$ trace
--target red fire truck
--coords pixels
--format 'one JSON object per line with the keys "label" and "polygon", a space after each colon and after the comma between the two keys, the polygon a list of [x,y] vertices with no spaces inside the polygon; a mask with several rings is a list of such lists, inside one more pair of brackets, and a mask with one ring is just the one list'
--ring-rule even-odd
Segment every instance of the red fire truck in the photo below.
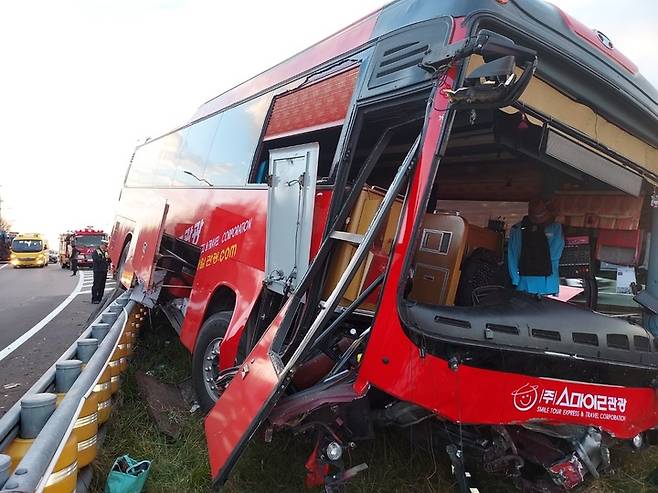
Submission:
{"label": "red fire truck", "polygon": [[[365,465],[346,464],[344,451],[371,437],[376,426],[426,426],[445,441],[461,491],[469,491],[467,468],[474,463],[490,472],[507,474],[517,486],[531,492],[571,488],[606,469],[612,446],[625,443],[637,449],[652,441],[658,421],[655,385],[658,366],[658,241],[646,246],[645,233],[658,234],[658,199],[651,194],[658,182],[658,95],[605,34],[591,30],[557,8],[544,2],[399,0],[202,105],[188,124],[136,148],[127,174],[109,247],[122,284],[135,287],[134,296],[164,312],[192,355],[194,385],[203,409],[214,484],[221,486],[250,439],[259,428],[313,433],[317,440],[306,465],[309,483],[335,492]],[[531,295],[512,288],[505,263],[510,225],[522,220],[530,200],[544,196],[565,238],[563,251],[549,275],[560,275],[562,286],[555,297]]]}
{"label": "red fire truck", "polygon": [[83,229],[77,230],[64,233],[59,236],[60,241],[59,248],[59,260],[62,268],[70,268],[71,250],[72,243],[76,245],[78,252],[77,256],[78,260],[78,267],[91,267],[92,263],[92,253],[100,245],[102,240],[107,240],[107,235],[101,230],[97,230],[90,226]]}

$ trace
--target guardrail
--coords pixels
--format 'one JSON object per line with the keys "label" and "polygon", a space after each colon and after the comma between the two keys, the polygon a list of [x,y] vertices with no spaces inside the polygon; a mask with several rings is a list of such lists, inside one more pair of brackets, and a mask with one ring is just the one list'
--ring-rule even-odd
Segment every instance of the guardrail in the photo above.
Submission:
{"label": "guardrail", "polygon": [[127,368],[129,358],[132,353],[138,330],[146,313],[145,309],[130,300],[128,291],[108,305],[59,359],[0,420],[0,492],[27,493],[43,491],[47,493],[80,493],[86,490],[90,481],[91,470],[88,466],[97,455],[99,426],[108,421],[112,404],[112,395],[118,391],[121,373]]}

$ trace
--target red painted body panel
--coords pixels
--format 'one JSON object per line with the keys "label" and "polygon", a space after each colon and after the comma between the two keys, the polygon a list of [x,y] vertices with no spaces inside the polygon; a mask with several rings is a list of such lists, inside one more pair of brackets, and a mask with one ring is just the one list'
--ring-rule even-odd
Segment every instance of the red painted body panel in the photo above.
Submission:
{"label": "red painted body panel", "polygon": [[606,46],[599,37],[596,31],[588,27],[584,24],[563,11],[556,7],[560,13],[566,25],[575,33],[588,43],[593,46],[633,74],[638,73],[638,67],[627,57],[612,45]]}

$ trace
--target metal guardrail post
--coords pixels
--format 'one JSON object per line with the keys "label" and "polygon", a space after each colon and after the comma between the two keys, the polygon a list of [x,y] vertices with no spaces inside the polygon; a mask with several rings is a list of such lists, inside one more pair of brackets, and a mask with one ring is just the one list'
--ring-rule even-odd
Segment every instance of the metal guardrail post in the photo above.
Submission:
{"label": "metal guardrail post", "polygon": [[9,478],[9,471],[11,463],[11,459],[8,455],[0,454],[0,487],[1,489]]}
{"label": "metal guardrail post", "polygon": [[76,355],[79,360],[85,365],[86,365],[94,354],[98,347],[99,341],[93,338],[86,338],[77,340],[77,346]]}

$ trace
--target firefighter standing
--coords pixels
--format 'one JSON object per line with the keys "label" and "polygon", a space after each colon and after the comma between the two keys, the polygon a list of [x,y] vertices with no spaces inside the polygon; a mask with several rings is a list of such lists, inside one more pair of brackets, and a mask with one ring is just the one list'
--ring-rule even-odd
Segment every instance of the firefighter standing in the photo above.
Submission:
{"label": "firefighter standing", "polygon": [[78,269],[78,254],[79,252],[76,247],[74,241],[72,241],[70,245],[71,246],[70,261],[70,267],[72,271],[72,276],[76,276]]}
{"label": "firefighter standing", "polygon": [[107,275],[110,263],[110,260],[107,251],[107,241],[103,240],[98,248],[92,253],[93,267],[93,284],[91,292],[93,304],[99,304],[102,299],[104,293]]}

